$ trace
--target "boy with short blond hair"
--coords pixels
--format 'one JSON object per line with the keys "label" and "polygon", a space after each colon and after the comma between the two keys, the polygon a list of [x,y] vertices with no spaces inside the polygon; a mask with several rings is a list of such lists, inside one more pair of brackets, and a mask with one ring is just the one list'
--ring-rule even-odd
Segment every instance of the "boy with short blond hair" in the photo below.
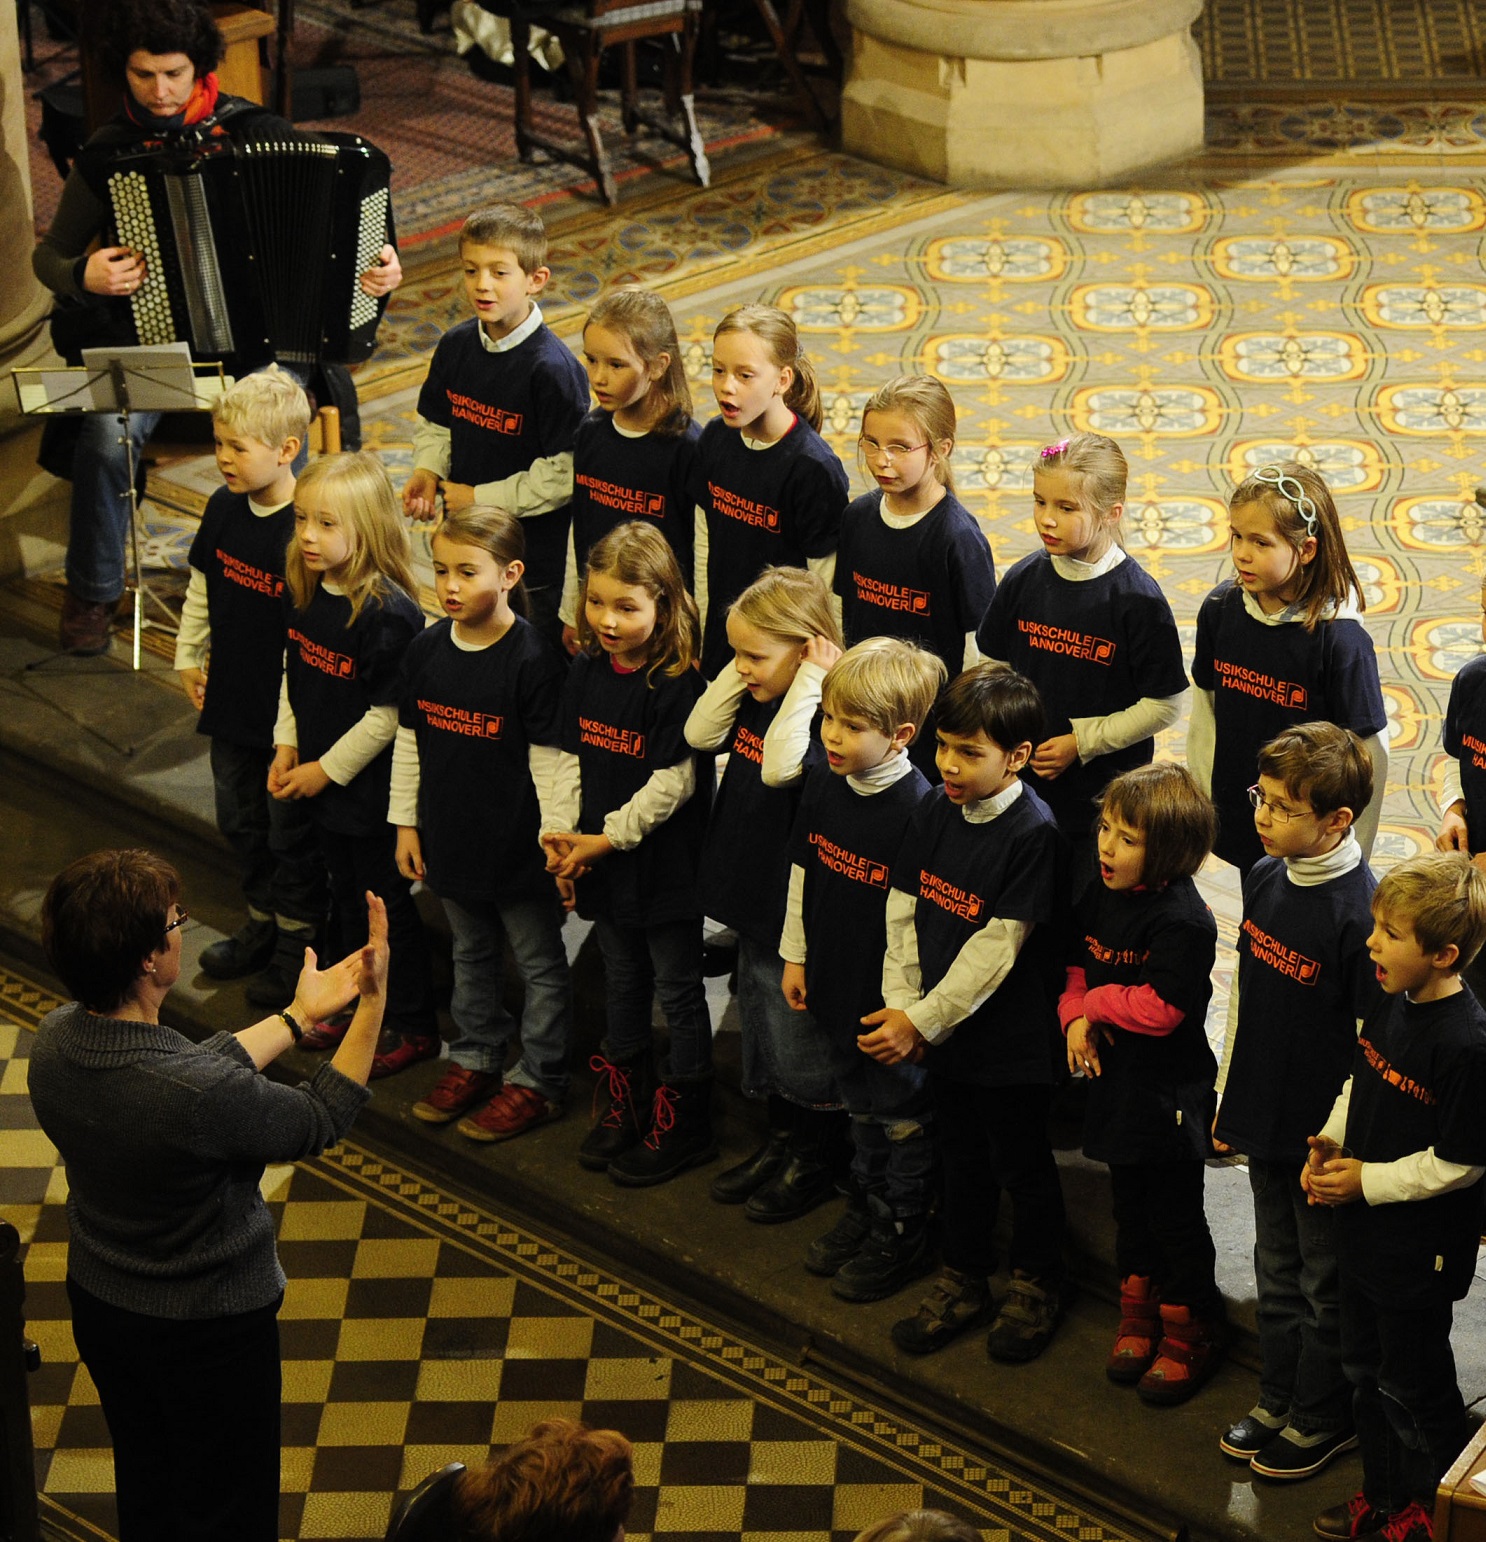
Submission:
{"label": "boy with short blond hair", "polygon": [[572,439],[589,406],[589,384],[581,362],[546,326],[536,301],[549,279],[546,230],[538,214],[519,205],[501,204],[471,214],[462,227],[459,244],[466,293],[475,315],[447,331],[436,347],[418,402],[413,474],[403,491],[404,510],[415,519],[434,519],[440,493],[448,513],[476,504],[501,508],[523,519],[527,544],[525,581],[532,623],[554,642],[560,642],[559,604],[567,549],[573,481]]}
{"label": "boy with short blond hair", "polygon": [[886,907],[892,874],[905,833],[929,783],[906,755],[944,681],[945,667],[936,656],[908,642],[876,637],[845,652],[824,677],[820,733],[827,760],[807,775],[791,839],[791,861],[785,923],[780,943],[785,1000],[802,1015],[798,1024],[813,1057],[832,1067],[840,1099],[851,1117],[853,1151],[850,1202],[839,1223],[807,1249],[805,1268],[832,1279],[832,1294],[849,1301],[879,1300],[928,1270],[930,1259],[928,1229],[934,1149],[923,1071],[913,1063],[880,1064],[857,1047],[863,1017],[883,1006],[879,962],[886,950]]}
{"label": "boy with short blond hair", "polygon": [[276,365],[242,378],[216,399],[212,410],[217,464],[225,484],[208,502],[189,554],[190,575],[175,652],[175,667],[199,716],[198,731],[209,735],[217,822],[240,862],[249,918],[236,932],[204,949],[199,964],[212,979],[231,979],[263,971],[246,989],[253,1004],[278,1006],[292,995],[307,945],[313,944],[327,906],[323,869],[305,804],[275,800],[266,790],[285,645],[283,592],[285,552],[294,528],[294,463],[302,451],[311,418],[310,404],[300,383]]}
{"label": "boy with short blond hair", "polygon": [[1450,1342],[1454,1302],[1465,1297],[1473,1278],[1482,1226],[1482,1178],[1486,1173],[1486,1015],[1459,975],[1486,941],[1486,876],[1463,854],[1430,854],[1401,863],[1381,879],[1373,898],[1369,949],[1385,999],[1365,1020],[1350,1073],[1297,1176],[1312,1203],[1338,1207],[1341,1346],[1363,1459],[1363,1487],[1354,1497],[1316,1517],[1313,1529],[1328,1542],[1378,1535],[1390,1542],[1429,1542],[1436,1486],[1467,1441],[1469,1430]]}

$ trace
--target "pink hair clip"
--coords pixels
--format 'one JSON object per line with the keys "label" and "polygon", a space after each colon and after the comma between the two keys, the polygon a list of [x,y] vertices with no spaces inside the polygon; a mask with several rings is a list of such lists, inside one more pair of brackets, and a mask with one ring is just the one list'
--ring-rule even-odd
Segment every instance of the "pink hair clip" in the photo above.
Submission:
{"label": "pink hair clip", "polygon": [[1044,460],[1060,454],[1068,448],[1070,442],[1070,438],[1065,438],[1041,448],[1040,458]]}

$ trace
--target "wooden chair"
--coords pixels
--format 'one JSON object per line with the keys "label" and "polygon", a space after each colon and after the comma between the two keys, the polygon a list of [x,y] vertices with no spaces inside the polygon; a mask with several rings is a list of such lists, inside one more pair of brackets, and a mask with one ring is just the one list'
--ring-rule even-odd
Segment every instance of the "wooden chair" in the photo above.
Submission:
{"label": "wooden chair", "polygon": [[[619,46],[624,48],[621,97],[622,125],[631,136],[643,125],[686,151],[700,186],[710,186],[710,167],[695,116],[693,66],[702,0],[583,0],[580,4],[535,0],[479,0],[486,10],[506,18],[510,24],[515,78],[515,135],[519,157],[527,162],[535,149],[589,171],[607,204],[616,204],[618,195],[612,168],[597,122],[599,72],[604,49]],[[533,127],[529,33],[533,22],[555,35],[561,41],[574,89],[578,117],[586,139],[586,152],[572,144],[544,137]],[[664,115],[647,114],[639,105],[635,44],[648,38],[662,41]]]}
{"label": "wooden chair", "polygon": [[453,1534],[453,1521],[451,1503],[454,1482],[466,1469],[464,1464],[456,1461],[424,1479],[408,1496],[393,1514],[383,1542],[447,1542]]}

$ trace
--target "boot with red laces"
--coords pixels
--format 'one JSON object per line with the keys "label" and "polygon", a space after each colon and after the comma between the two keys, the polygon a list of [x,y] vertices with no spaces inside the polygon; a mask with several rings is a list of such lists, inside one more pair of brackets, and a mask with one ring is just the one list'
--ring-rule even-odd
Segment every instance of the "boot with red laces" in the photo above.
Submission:
{"label": "boot with red laces", "polygon": [[655,1088],[653,1067],[648,1054],[626,1061],[611,1061],[601,1054],[594,1054],[589,1067],[599,1075],[594,1091],[592,1128],[579,1147],[578,1160],[581,1166],[592,1171],[606,1171],[612,1162],[642,1141],[648,1132]]}
{"label": "boot with red laces", "polygon": [[719,1155],[710,1123],[710,1082],[677,1084],[663,1083],[655,1089],[649,1130],[644,1140],[617,1157],[607,1168],[611,1180],[621,1186],[643,1187],[661,1183]]}

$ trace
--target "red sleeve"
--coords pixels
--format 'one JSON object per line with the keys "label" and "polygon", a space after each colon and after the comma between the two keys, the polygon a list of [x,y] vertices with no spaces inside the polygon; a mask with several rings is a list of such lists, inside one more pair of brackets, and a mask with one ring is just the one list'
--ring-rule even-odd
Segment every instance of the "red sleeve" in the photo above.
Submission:
{"label": "red sleeve", "polygon": [[1131,1032],[1151,1036],[1167,1036],[1185,1019],[1185,1012],[1168,1004],[1151,985],[1120,986],[1111,984],[1089,990],[1083,999],[1083,1014],[1092,1021],[1109,1024]]}
{"label": "red sleeve", "polygon": [[1071,1023],[1084,1014],[1087,987],[1085,970],[1080,966],[1070,966],[1067,970],[1065,988],[1058,1001],[1058,1015],[1062,1031],[1066,1034]]}

